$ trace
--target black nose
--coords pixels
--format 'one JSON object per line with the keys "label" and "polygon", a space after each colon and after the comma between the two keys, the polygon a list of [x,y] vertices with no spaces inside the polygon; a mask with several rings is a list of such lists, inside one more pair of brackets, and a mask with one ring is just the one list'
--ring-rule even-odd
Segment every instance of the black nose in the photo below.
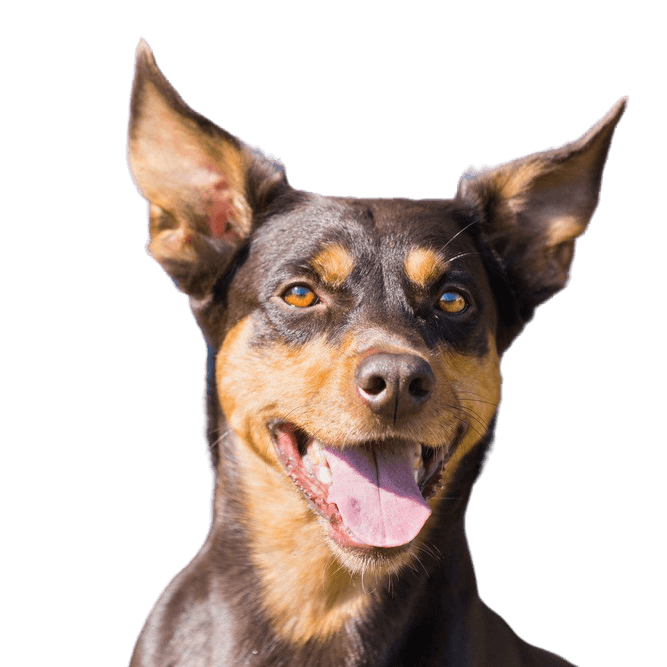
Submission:
{"label": "black nose", "polygon": [[426,360],[416,355],[404,354],[378,353],[365,358],[358,366],[355,377],[359,393],[373,412],[396,423],[400,419],[417,413],[430,398],[435,382],[435,378],[430,365]]}

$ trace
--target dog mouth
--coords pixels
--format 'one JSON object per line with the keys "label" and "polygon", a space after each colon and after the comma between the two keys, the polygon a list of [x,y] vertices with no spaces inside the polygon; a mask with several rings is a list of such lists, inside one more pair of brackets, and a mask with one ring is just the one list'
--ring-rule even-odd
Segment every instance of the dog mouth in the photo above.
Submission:
{"label": "dog mouth", "polygon": [[288,475],[309,502],[328,523],[330,537],[340,546],[365,549],[398,547],[408,544],[418,535],[431,513],[427,501],[439,488],[445,453],[443,448],[434,449],[417,442],[395,439],[367,442],[357,445],[338,448],[322,442],[293,424],[282,422],[270,429],[278,456]]}

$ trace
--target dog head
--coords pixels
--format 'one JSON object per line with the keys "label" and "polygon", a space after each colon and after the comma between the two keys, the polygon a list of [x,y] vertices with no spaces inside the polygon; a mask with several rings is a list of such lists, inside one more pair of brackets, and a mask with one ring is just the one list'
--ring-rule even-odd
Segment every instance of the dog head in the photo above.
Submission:
{"label": "dog head", "polygon": [[500,397],[500,357],[533,314],[534,308],[566,285],[575,239],[584,231],[597,204],[602,172],[613,131],[624,110],[624,100],[577,142],[462,178],[455,199],[438,201],[366,200],[324,197],[295,190],[288,183],[283,169],[189,108],[161,74],[146,44],[139,48],[130,122],[129,158],[134,179],[150,206],[150,252],[189,297],[214,359],[212,430],[215,445],[225,422],[230,446],[244,471],[247,503],[273,515],[272,525],[286,521],[285,505],[293,502],[304,522],[315,525],[336,555],[353,570],[369,563],[403,563],[413,544],[425,539],[433,514],[441,513],[446,495],[467,496],[489,438]]}

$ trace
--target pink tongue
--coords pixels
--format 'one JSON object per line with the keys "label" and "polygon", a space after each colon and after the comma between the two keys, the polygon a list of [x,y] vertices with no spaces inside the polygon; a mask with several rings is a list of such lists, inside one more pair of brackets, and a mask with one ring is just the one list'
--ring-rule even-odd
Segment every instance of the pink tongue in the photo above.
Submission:
{"label": "pink tongue", "polygon": [[361,543],[381,547],[391,547],[403,545],[415,538],[431,513],[413,477],[409,454],[397,447],[379,445],[371,449],[360,447],[348,448],[342,451],[325,446],[325,455],[332,472],[333,481],[329,490],[328,501],[336,504],[343,519],[355,538]]}

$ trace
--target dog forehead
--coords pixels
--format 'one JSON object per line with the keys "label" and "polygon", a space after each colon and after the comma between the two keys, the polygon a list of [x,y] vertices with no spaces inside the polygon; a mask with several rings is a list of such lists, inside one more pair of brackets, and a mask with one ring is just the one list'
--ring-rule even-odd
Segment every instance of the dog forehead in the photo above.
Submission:
{"label": "dog forehead", "polygon": [[273,257],[277,266],[308,268],[335,286],[341,283],[359,266],[367,275],[374,267],[391,268],[404,274],[412,281],[421,284],[441,273],[447,260],[472,248],[473,242],[465,232],[472,219],[470,213],[448,200],[419,201],[396,199],[392,200],[331,198],[308,195],[285,211],[278,211],[269,217],[259,229],[252,244],[251,254],[262,257],[264,262]]}

